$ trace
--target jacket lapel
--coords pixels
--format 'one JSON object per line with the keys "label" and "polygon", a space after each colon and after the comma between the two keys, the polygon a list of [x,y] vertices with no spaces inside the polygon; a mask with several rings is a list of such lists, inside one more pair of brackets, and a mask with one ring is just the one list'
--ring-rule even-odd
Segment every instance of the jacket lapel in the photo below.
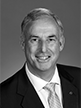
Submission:
{"label": "jacket lapel", "polygon": [[21,101],[20,102],[21,108],[44,108],[44,107],[36,92],[29,80],[26,74],[25,69],[25,65],[23,69],[22,69],[18,79],[18,85],[17,94],[22,97]]}
{"label": "jacket lapel", "polygon": [[23,107],[26,108],[27,108],[28,105],[29,107],[30,108],[44,108],[43,105],[36,92],[31,84],[29,84],[29,87],[27,91],[25,96],[24,97],[22,104]]}
{"label": "jacket lapel", "polygon": [[66,70],[65,70],[61,67],[58,66],[58,69],[61,81],[62,92],[63,100],[63,104],[64,108],[78,108],[78,93],[77,89],[73,84],[73,79],[74,81],[73,77],[68,74]]}

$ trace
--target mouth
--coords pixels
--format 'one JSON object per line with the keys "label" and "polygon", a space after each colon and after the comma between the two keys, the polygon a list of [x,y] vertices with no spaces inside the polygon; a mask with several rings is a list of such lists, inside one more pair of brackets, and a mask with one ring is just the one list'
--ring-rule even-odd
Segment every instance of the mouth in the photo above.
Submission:
{"label": "mouth", "polygon": [[36,56],[37,61],[42,63],[47,62],[50,60],[51,56]]}

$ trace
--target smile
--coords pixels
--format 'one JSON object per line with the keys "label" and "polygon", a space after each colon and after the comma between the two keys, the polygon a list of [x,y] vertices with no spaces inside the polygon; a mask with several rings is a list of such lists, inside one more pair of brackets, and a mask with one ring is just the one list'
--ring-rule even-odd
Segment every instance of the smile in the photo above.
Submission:
{"label": "smile", "polygon": [[51,56],[36,56],[38,62],[48,62]]}

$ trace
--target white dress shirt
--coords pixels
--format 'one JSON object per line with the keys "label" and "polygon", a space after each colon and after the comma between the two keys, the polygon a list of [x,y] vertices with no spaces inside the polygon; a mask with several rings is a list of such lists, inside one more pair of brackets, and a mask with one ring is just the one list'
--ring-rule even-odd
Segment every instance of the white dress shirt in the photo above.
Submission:
{"label": "white dress shirt", "polygon": [[[59,76],[58,71],[56,66],[55,71],[53,78],[52,76],[52,78],[50,82],[48,82],[32,74],[29,70],[27,66],[27,63],[26,65],[26,72],[29,79],[35,89],[37,93],[45,108],[49,108],[48,102],[47,98],[48,100],[48,92],[42,88],[46,85],[46,84],[51,82],[56,83],[58,83],[58,85],[56,85],[55,90],[60,100],[61,106],[62,106],[62,98],[61,85]],[[64,107],[62,107],[62,108],[63,108]]]}

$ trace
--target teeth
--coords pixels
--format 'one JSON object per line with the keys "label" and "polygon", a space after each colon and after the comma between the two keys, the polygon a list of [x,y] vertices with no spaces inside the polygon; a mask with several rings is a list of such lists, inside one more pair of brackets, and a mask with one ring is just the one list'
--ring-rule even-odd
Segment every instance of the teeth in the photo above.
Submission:
{"label": "teeth", "polygon": [[51,56],[36,56],[38,62],[43,62],[41,63],[45,62],[44,63],[48,61],[49,61],[50,57]]}
{"label": "teeth", "polygon": [[40,59],[44,59],[44,60],[48,58],[48,56],[46,57],[39,57]]}
{"label": "teeth", "polygon": [[37,55],[36,57],[38,61],[43,62],[47,62],[51,56],[47,55],[46,56],[44,55],[45,56]]}

